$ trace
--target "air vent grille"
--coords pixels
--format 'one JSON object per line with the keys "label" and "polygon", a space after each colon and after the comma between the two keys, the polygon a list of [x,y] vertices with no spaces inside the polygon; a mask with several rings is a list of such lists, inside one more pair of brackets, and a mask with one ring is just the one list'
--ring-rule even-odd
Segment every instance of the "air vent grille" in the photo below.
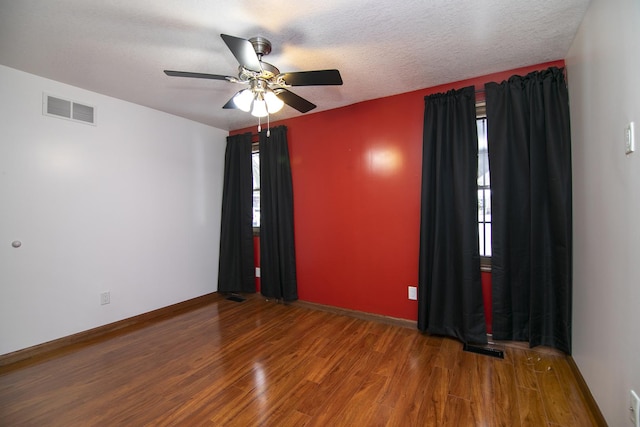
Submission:
{"label": "air vent grille", "polygon": [[53,117],[63,118],[68,120],[91,124],[95,125],[95,107],[90,106],[46,94],[43,94],[43,114]]}
{"label": "air vent grille", "polygon": [[72,119],[77,120],[89,123],[94,123],[94,108],[90,106],[80,104],[73,102],[73,114]]}
{"label": "air vent grille", "polygon": [[66,118],[71,118],[71,102],[66,100],[50,96],[47,98],[46,109],[47,114],[54,115]]}

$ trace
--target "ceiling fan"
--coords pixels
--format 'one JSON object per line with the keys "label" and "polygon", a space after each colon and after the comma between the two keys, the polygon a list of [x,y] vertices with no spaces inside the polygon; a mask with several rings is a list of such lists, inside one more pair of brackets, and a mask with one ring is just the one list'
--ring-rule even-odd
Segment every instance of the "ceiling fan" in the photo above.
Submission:
{"label": "ceiling fan", "polygon": [[264,37],[255,37],[248,40],[224,34],[221,34],[222,39],[240,64],[237,77],[202,73],[166,70],[163,72],[169,76],[221,80],[248,85],[249,87],[238,92],[222,107],[226,109],[240,109],[251,113],[257,117],[263,117],[276,112],[286,104],[303,113],[315,109],[316,105],[288,90],[289,87],[300,86],[335,85],[342,85],[343,81],[338,70],[334,69],[324,70],[282,73],[274,66],[262,60],[263,56],[268,55],[271,51],[271,42]]}

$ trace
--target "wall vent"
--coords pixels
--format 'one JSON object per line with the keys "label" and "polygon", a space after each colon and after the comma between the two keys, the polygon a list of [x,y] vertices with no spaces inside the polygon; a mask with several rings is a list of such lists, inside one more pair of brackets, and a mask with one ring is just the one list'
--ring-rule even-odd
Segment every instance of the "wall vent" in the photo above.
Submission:
{"label": "wall vent", "polygon": [[89,124],[96,125],[96,112],[95,107],[60,98],[44,93],[43,96],[43,114],[48,116],[66,119]]}

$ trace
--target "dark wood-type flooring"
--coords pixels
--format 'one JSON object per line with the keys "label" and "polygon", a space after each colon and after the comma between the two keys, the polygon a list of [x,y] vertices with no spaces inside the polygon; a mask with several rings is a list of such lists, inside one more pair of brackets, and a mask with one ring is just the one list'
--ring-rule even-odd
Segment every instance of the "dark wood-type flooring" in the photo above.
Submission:
{"label": "dark wood-type flooring", "polygon": [[550,351],[539,352],[517,347],[505,347],[505,360],[462,351],[462,345],[455,340],[424,335],[412,328],[332,313],[297,305],[283,305],[254,296],[241,303],[217,297],[211,304],[142,326],[126,329],[96,340],[59,351],[42,360],[0,368],[0,426],[410,426],[589,426],[597,424],[581,394],[566,357]]}

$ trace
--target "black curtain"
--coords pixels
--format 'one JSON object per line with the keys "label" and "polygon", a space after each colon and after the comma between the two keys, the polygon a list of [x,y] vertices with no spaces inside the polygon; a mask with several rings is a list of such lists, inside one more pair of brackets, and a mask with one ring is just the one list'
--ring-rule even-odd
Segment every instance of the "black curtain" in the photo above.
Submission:
{"label": "black curtain", "polygon": [[253,192],[251,151],[252,153],[251,132],[245,134],[227,137],[227,143],[225,157],[225,162],[219,261],[218,292],[255,292],[255,266],[253,252],[252,203]]}
{"label": "black curtain", "polygon": [[293,207],[293,190],[287,138],[287,128],[283,126],[271,128],[269,137],[266,130],[260,133],[260,166],[261,212],[260,244],[261,268],[261,292],[265,297],[292,301],[298,299],[297,289]]}
{"label": "black curtain", "polygon": [[563,70],[554,67],[547,70],[531,73],[524,77],[515,76],[501,83],[490,83],[485,86],[487,111],[489,155],[492,187],[492,257],[493,337],[500,340],[528,341],[531,346],[546,345],[571,353],[572,251],[571,152],[568,93]]}
{"label": "black curtain", "polygon": [[478,232],[477,176],[478,148],[476,121],[475,92],[473,86],[458,90],[425,97],[421,207],[418,304],[418,328],[429,333],[455,337],[466,343],[487,343],[481,283]]}

